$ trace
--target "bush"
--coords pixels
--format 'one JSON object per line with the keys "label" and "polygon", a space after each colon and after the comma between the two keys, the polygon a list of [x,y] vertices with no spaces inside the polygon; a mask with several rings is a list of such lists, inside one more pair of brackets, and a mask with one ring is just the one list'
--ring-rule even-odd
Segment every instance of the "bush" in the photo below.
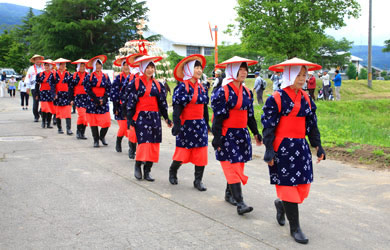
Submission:
{"label": "bush", "polygon": [[349,79],[355,79],[356,77],[356,66],[354,64],[350,63],[348,66],[346,74],[347,75]]}
{"label": "bush", "polygon": [[367,78],[368,76],[367,69],[363,68],[360,70],[359,77],[359,79],[369,79]]}

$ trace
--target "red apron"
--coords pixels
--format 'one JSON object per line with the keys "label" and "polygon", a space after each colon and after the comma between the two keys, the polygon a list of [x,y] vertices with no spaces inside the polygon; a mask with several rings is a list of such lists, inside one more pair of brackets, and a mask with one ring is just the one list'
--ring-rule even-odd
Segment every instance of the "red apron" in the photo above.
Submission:
{"label": "red apron", "polygon": [[80,79],[78,83],[75,87],[74,92],[74,96],[82,94],[86,94],[85,90],[83,84],[82,86],[85,77],[87,73],[86,72],[82,73],[78,72],[73,75],[73,79],[77,78],[76,77],[76,75],[78,75]]}

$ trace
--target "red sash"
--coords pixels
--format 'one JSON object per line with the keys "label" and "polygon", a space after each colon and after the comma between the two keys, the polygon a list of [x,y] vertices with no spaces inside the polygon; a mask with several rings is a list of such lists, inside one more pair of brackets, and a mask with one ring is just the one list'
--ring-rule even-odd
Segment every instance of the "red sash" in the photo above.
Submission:
{"label": "red sash", "polygon": [[[275,139],[273,144],[275,153],[277,151],[280,145],[284,138],[305,138],[306,134],[306,117],[296,117],[301,107],[301,96],[304,95],[305,99],[309,104],[311,109],[311,104],[306,92],[299,90],[295,96],[295,91],[288,87],[284,89],[284,90],[294,102],[294,106],[291,112],[286,116],[281,116],[279,124],[277,126],[275,133]],[[273,95],[278,107],[279,113],[281,110],[281,102],[280,93],[276,91]]]}
{"label": "red sash", "polygon": [[[96,87],[92,87],[92,90],[94,94],[98,97],[103,97],[105,93],[105,89],[104,87],[100,87],[102,81],[103,73],[101,72],[99,73],[93,72],[91,75],[90,79],[92,79],[92,75],[95,75],[98,81],[96,85]],[[105,76],[107,77],[106,74]]]}
{"label": "red sash", "polygon": [[[189,87],[187,86],[191,85],[194,89],[194,93],[190,102],[184,108],[180,117],[181,121],[181,125],[183,125],[186,120],[196,120],[203,119],[204,115],[204,104],[196,104],[196,103],[198,96],[199,91],[198,88],[198,82],[195,83],[195,86],[191,81],[187,80],[183,82],[187,85],[186,86],[187,92],[189,92]],[[204,88],[200,85],[202,89]]]}
{"label": "red sash", "polygon": [[[233,89],[236,94],[237,94],[238,98],[237,102],[234,108],[229,110],[229,118],[224,120],[223,122],[222,135],[225,136],[229,128],[246,128],[247,126],[247,110],[240,110],[243,100],[243,86],[241,83],[240,88],[241,89],[237,89],[235,85],[231,84],[229,84]],[[229,90],[227,85],[224,86],[225,96],[227,95],[228,100]]]}
{"label": "red sash", "polygon": [[[139,97],[138,102],[136,106],[136,112],[134,116],[133,115],[133,120],[137,120],[138,116],[141,111],[151,111],[158,112],[159,110],[157,100],[158,99],[154,96],[150,96],[150,94],[152,87],[153,83],[155,83],[160,91],[160,89],[157,81],[157,85],[156,82],[152,80],[147,81],[145,76],[141,76],[142,80],[146,87],[146,91],[142,97]],[[137,78],[136,81],[136,89],[138,89],[139,83],[139,79],[141,78]]]}
{"label": "red sash", "polygon": [[58,73],[60,77],[59,81],[56,85],[56,93],[61,92],[61,91],[64,92],[68,92],[68,84],[63,82],[65,76],[67,72],[68,71],[65,71],[61,73],[61,71],[57,71],[57,73]]}
{"label": "red sash", "polygon": [[82,94],[86,94],[84,87],[82,84],[87,73],[86,72],[80,73],[81,72],[77,72],[73,75],[73,79],[75,79],[77,75],[78,75],[80,79],[78,83],[75,87],[74,92],[74,96]]}
{"label": "red sash", "polygon": [[47,81],[50,76],[50,73],[46,74],[46,72],[41,72],[40,75],[41,77],[43,73],[44,75],[45,73],[45,77],[43,81],[40,86],[40,91],[49,90],[51,90],[50,85]]}

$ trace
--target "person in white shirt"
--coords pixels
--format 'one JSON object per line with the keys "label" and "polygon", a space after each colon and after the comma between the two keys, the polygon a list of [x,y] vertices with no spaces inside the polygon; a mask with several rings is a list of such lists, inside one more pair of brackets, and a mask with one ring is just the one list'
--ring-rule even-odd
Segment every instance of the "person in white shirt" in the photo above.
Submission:
{"label": "person in white shirt", "polygon": [[25,82],[25,76],[23,76],[21,81],[19,81],[18,86],[18,90],[20,91],[21,101],[21,105],[23,110],[28,110],[29,94],[29,89],[27,88],[27,84]]}
{"label": "person in white shirt", "polygon": [[328,72],[326,69],[321,76],[321,73],[318,73],[318,75],[322,81],[323,83],[324,100],[328,100],[330,88],[330,79],[328,73]]}
{"label": "person in white shirt", "polygon": [[44,57],[36,54],[30,60],[30,62],[34,63],[34,65],[30,66],[27,72],[27,75],[25,79],[25,83],[27,84],[27,88],[32,91],[31,92],[33,97],[33,108],[34,122],[38,122],[39,118],[39,114],[38,110],[39,102],[36,97],[37,97],[39,93],[39,92],[38,88],[36,91],[35,87],[36,79],[36,75],[43,71],[44,70],[43,66],[40,61],[44,59]]}

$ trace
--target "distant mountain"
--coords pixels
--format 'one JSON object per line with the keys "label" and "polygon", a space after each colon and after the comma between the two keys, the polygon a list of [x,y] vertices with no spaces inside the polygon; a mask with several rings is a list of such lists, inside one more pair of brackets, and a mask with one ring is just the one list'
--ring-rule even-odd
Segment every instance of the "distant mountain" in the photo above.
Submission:
{"label": "distant mountain", "polygon": [[[29,7],[14,4],[4,3],[0,3],[0,34],[4,30],[9,28],[10,26],[22,24],[22,20],[27,14],[29,10]],[[33,11],[34,15],[39,15],[43,12],[34,8]]]}
{"label": "distant mountain", "polygon": [[[385,53],[381,51],[383,50],[384,46],[372,46],[372,61],[373,66],[380,68],[384,70],[389,70],[390,68],[390,53]],[[358,57],[362,58],[364,60],[361,64],[366,65],[368,64],[368,46],[366,45],[354,45],[350,50],[351,54]]]}

